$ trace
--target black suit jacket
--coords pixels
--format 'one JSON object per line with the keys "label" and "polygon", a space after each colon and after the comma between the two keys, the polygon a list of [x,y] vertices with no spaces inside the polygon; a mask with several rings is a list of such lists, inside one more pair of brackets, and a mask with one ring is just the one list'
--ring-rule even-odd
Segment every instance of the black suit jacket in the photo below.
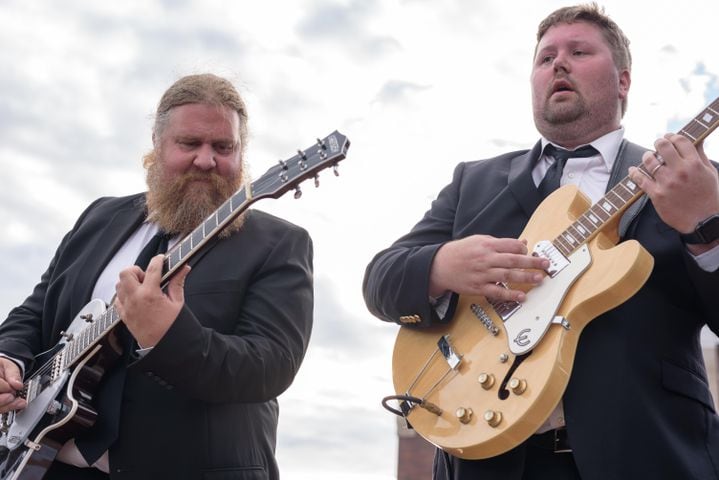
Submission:
{"label": "black suit jacket", "polygon": [[[584,480],[633,479],[719,479],[719,422],[710,393],[698,335],[704,324],[719,334],[719,272],[707,273],[699,268],[681,243],[678,233],[662,222],[649,201],[629,226],[624,238],[635,238],[655,257],[655,267],[644,287],[630,300],[592,321],[581,336],[570,381],[563,399],[568,432],[581,476]],[[374,258],[367,269],[363,288],[366,302],[371,312],[385,321],[418,320],[416,328],[451,319],[440,319],[428,301],[429,272],[432,260],[442,243],[475,234],[517,238],[541,199],[531,178],[531,169],[540,152],[538,143],[531,152],[512,152],[493,159],[457,165],[451,184],[443,189],[421,221],[410,232]],[[483,461],[464,461],[439,452],[435,462],[435,479],[521,479],[525,449],[522,445],[505,454]]]}
{"label": "black suit jacket", "polygon": [[[261,211],[248,211],[243,229],[227,238],[218,240],[191,261],[193,268],[185,283],[185,306],[163,339],[145,356],[129,366],[124,390],[119,438],[109,451],[112,479],[275,479],[279,477],[274,455],[278,410],[276,397],[290,385],[302,361],[311,333],[313,300],[311,240],[305,230]],[[28,370],[32,368],[32,356],[58,343],[59,332],[67,327],[84,304],[88,302],[96,280],[110,259],[145,217],[144,193],[128,197],[100,199],[88,208],[62,242],[40,283],[22,305],[12,310],[0,329],[0,351],[25,361]]]}

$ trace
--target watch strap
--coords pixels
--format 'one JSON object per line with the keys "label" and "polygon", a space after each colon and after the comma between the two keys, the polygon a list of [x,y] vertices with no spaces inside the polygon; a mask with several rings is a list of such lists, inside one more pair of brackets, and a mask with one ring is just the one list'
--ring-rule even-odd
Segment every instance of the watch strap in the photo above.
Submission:
{"label": "watch strap", "polygon": [[680,234],[680,237],[683,242],[687,244],[707,244],[719,239],[719,214],[715,214],[700,222],[697,226],[694,231],[686,234]]}

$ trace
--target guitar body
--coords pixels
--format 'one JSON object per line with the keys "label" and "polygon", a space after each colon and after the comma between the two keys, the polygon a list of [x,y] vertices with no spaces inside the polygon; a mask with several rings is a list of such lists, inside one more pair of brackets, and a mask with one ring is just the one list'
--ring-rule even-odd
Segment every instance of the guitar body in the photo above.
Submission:
{"label": "guitar body", "polygon": [[[393,378],[396,393],[421,398],[438,407],[442,413],[415,406],[408,411],[407,417],[413,428],[427,440],[453,455],[464,459],[476,459],[492,457],[514,448],[536,432],[560,401],[568,382],[581,332],[593,318],[619,305],[635,294],[648,278],[653,266],[653,258],[638,242],[631,240],[616,245],[617,239],[601,232],[568,258],[579,267],[546,279],[534,289],[524,288],[528,299],[508,318],[502,318],[485,297],[460,296],[454,318],[448,324],[422,329],[402,327],[396,340],[393,358]],[[589,201],[573,186],[566,186],[557,190],[540,205],[520,237],[527,240],[529,247],[557,236],[589,208]],[[460,361],[453,367],[438,350],[438,343],[444,337]],[[527,351],[522,347],[534,334],[537,342]],[[485,313],[483,321],[476,312]]]}
{"label": "guitar body", "polygon": [[26,389],[31,391],[32,399],[26,408],[13,414],[7,430],[0,438],[0,480],[28,480],[41,479],[49,468],[63,444],[83,430],[92,426],[96,418],[96,413],[92,405],[95,390],[106,369],[118,359],[123,350],[112,332],[85,354],[80,361],[71,368],[61,369],[60,362],[63,352],[87,326],[86,316],[90,314],[94,318],[100,318],[105,311],[105,304],[100,300],[94,300],[85,306],[73,321],[67,331],[69,337],[65,337],[52,349],[38,356],[35,363],[38,367],[30,374]]}

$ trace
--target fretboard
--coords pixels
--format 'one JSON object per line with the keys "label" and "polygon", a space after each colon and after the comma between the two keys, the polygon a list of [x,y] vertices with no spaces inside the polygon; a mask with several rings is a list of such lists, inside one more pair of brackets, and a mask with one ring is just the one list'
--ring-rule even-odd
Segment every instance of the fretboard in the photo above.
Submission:
{"label": "fretboard", "polygon": [[[299,193],[299,184],[308,178],[314,177],[317,185],[317,173],[330,166],[336,168],[338,162],[344,159],[349,145],[349,140],[339,132],[335,131],[323,139],[318,139],[316,144],[304,150],[298,150],[296,155],[287,160],[281,160],[278,165],[273,166],[259,178],[250,184],[245,184],[189,234],[180,240],[165,254],[161,284],[163,289],[171,277],[197,253],[206,244],[236,219],[256,201],[267,197],[278,198],[289,190],[295,188]],[[116,325],[120,322],[120,317],[114,305],[110,305],[101,318],[94,319],[68,342],[63,352],[62,369],[71,366]]]}
{"label": "fretboard", "polygon": [[[555,247],[567,256],[589,240],[606,225],[623,213],[629,206],[643,194],[642,190],[627,176],[619,182],[598,201],[552,241]],[[717,98],[678,132],[689,139],[696,145],[700,142],[719,126],[719,98]]]}

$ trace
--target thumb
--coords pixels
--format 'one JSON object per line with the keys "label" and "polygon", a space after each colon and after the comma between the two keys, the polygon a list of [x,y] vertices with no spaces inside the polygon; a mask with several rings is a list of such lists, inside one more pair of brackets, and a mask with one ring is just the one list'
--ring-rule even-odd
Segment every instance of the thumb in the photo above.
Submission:
{"label": "thumb", "polygon": [[184,286],[185,280],[191,269],[191,266],[186,265],[169,281],[167,288],[167,294],[170,299],[174,302],[184,303]]}
{"label": "thumb", "polygon": [[3,359],[2,363],[2,367],[4,371],[4,375],[5,379],[9,385],[13,388],[17,390],[22,390],[23,386],[20,369],[16,363],[11,360],[7,359]]}

